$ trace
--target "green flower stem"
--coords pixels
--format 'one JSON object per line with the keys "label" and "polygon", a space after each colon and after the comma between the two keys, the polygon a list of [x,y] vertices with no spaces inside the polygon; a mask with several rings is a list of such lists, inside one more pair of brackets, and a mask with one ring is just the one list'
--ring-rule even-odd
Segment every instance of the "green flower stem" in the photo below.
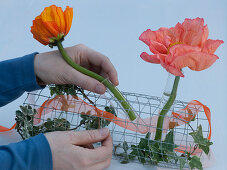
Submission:
{"label": "green flower stem", "polygon": [[109,81],[103,77],[91,71],[86,69],[87,68],[82,67],[79,65],[73,62],[73,61],[68,55],[63,47],[61,42],[57,42],[57,46],[59,50],[65,61],[75,69],[80,72],[97,80],[107,87],[113,94],[121,104],[124,109],[127,113],[131,121],[135,120],[137,116],[136,115],[134,112],[133,108],[131,106],[126,100],[119,90]]}
{"label": "green flower stem", "polygon": [[164,106],[159,115],[157,125],[155,137],[155,140],[160,141],[161,141],[162,137],[163,124],[165,115],[167,114],[173,104],[175,100],[178,86],[180,78],[179,76],[176,76],[174,82],[171,93],[167,102]]}

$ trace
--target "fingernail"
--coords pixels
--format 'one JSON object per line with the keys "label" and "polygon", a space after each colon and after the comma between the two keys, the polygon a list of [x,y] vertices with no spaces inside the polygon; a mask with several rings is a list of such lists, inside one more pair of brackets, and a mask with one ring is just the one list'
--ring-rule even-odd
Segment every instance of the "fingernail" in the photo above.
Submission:
{"label": "fingernail", "polygon": [[103,86],[104,85],[98,84],[95,89],[95,92],[101,94],[99,93],[103,93],[105,91],[103,87]]}
{"label": "fingernail", "polygon": [[116,81],[116,85],[119,85],[119,81],[117,79]]}
{"label": "fingernail", "polygon": [[101,136],[105,136],[109,133],[109,129],[107,128],[101,128],[103,129],[99,129],[99,134],[100,132]]}

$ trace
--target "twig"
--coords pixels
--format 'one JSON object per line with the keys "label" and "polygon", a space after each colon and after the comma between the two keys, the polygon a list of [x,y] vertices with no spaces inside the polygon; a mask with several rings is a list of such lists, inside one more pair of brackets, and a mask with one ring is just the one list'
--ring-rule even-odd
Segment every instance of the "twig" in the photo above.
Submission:
{"label": "twig", "polygon": [[79,88],[77,89],[80,91],[84,98],[88,100],[92,105],[96,106],[94,102],[88,98],[88,97],[84,92],[84,91]]}
{"label": "twig", "polygon": [[187,123],[190,128],[191,128],[194,133],[195,131],[189,123]]}
{"label": "twig", "polygon": [[24,141],[25,139],[20,130],[18,129],[17,131],[22,138]]}
{"label": "twig", "polygon": [[194,149],[190,154],[192,155],[196,150],[198,146],[198,145],[197,143],[194,147]]}
{"label": "twig", "polygon": [[[86,99],[94,106],[96,106],[94,102],[91,100],[89,98],[84,92],[84,91],[79,88],[78,89],[81,93],[85,99]],[[98,119],[98,129],[102,128],[101,127],[101,126],[100,122],[101,120],[99,117]]]}
{"label": "twig", "polygon": [[68,130],[76,130],[77,129],[84,124],[89,123],[90,120],[86,120],[86,121],[81,123],[77,126],[74,128]]}

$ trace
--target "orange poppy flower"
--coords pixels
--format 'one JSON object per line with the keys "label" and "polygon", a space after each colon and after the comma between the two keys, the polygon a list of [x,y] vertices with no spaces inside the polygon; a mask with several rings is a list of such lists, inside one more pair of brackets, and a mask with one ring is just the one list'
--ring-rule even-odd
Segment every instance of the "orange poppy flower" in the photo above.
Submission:
{"label": "orange poppy flower", "polygon": [[150,50],[154,55],[150,55],[144,52],[140,55],[142,59],[148,62],[153,63],[160,64],[169,72],[176,76],[185,77],[181,71],[182,68],[187,67],[191,69],[196,71],[200,71],[206,69],[212,65],[219,57],[213,54],[219,46],[224,42],[221,40],[216,40],[208,39],[208,28],[206,24],[204,27],[204,19],[200,18],[194,19],[185,19],[183,23],[178,23],[175,27],[169,28],[161,28],[156,31],[152,31],[149,29],[142,33],[139,39],[149,46]]}
{"label": "orange poppy flower", "polygon": [[44,45],[52,44],[57,40],[62,41],[63,39],[68,33],[71,27],[73,16],[73,9],[68,6],[66,8],[64,12],[63,11],[61,7],[58,7],[54,5],[45,8],[42,13],[33,20],[33,24],[31,27],[31,31],[35,39]]}

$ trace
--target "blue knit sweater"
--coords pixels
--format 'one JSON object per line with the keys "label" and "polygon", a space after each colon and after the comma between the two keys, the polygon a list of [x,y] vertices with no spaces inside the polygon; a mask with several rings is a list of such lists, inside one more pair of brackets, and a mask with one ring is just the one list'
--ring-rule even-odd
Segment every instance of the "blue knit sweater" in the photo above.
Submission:
{"label": "blue knit sweater", "polygon": [[[0,146],[0,170],[52,170],[52,156],[49,144],[47,140],[43,134],[40,134],[27,140],[17,143],[10,144],[8,145]],[[34,72],[34,56],[38,53],[34,53],[18,58],[4,61],[0,62],[0,107],[5,105],[9,103],[17,98],[27,91],[27,92],[43,88],[37,84],[36,79]]]}

